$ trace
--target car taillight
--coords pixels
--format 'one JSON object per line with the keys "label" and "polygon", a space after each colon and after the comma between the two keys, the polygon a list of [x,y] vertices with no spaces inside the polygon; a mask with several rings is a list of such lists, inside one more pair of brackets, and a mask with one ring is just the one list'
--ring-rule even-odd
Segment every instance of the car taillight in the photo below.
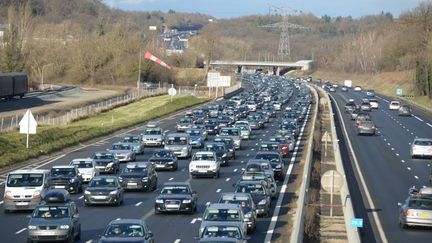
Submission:
{"label": "car taillight", "polygon": [[410,210],[408,210],[404,212],[404,215],[407,216],[414,216],[413,212]]}
{"label": "car taillight", "polygon": [[374,125],[373,124],[372,129],[376,129],[376,126]]}

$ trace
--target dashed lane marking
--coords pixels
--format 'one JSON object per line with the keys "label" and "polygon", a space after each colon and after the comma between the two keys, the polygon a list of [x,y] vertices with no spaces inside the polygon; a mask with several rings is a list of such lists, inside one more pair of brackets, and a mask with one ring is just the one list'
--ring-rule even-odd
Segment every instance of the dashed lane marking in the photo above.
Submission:
{"label": "dashed lane marking", "polygon": [[144,202],[137,202],[139,203],[135,204],[135,206],[139,206]]}
{"label": "dashed lane marking", "polygon": [[26,230],[28,229],[26,228],[24,228],[14,233],[16,234],[16,235],[21,233],[25,231]]}
{"label": "dashed lane marking", "polygon": [[230,182],[230,178],[226,178],[227,183],[229,180]]}
{"label": "dashed lane marking", "polygon": [[176,243],[180,243],[181,240],[179,239],[177,239],[173,242]]}
{"label": "dashed lane marking", "polygon": [[172,181],[174,178],[174,177],[172,177],[168,179],[170,180],[168,181]]}
{"label": "dashed lane marking", "polygon": [[216,193],[220,193],[221,191],[221,189],[218,189],[217,188]]}
{"label": "dashed lane marking", "polygon": [[411,170],[411,167],[407,167],[408,170]]}
{"label": "dashed lane marking", "polygon": [[415,118],[420,121],[423,122],[423,120],[417,116],[414,115]]}
{"label": "dashed lane marking", "polygon": [[418,181],[419,177],[418,176],[414,176],[416,180],[417,179]]}

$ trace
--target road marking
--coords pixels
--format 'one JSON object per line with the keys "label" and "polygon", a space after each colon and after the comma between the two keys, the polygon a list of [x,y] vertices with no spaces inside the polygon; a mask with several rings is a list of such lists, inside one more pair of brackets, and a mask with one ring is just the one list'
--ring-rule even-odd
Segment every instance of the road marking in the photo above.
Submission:
{"label": "road marking", "polygon": [[247,157],[251,156],[249,155],[251,154],[246,154]]}
{"label": "road marking", "polygon": [[414,176],[416,180],[417,179],[418,181],[419,177],[418,176]]}
{"label": "road marking", "polygon": [[26,228],[24,228],[14,233],[16,234],[16,235],[21,233],[25,231],[26,230],[28,229]]}
{"label": "road marking", "polygon": [[387,139],[385,138],[382,140],[387,141]]}
{"label": "road marking", "polygon": [[192,224],[196,224],[194,223],[199,219],[195,218],[193,219],[192,220],[190,223]]}
{"label": "road marking", "polygon": [[252,148],[251,151],[254,151],[254,148]]}
{"label": "road marking", "polygon": [[93,241],[94,240],[89,240],[84,243],[92,243]]}
{"label": "road marking", "polygon": [[237,168],[232,171],[236,172],[238,171],[238,170]]}
{"label": "road marking", "polygon": [[117,218],[116,220],[121,220],[121,218]]}
{"label": "road marking", "polygon": [[397,152],[396,155],[396,156],[400,156]]}
{"label": "road marking", "polygon": [[432,125],[429,123],[425,123],[430,127],[432,127]]}
{"label": "road marking", "polygon": [[217,188],[216,193],[220,193],[221,191],[221,189],[218,189]]}
{"label": "road marking", "polygon": [[137,202],[139,203],[135,204],[135,206],[139,206],[144,202]]}
{"label": "road marking", "polygon": [[241,163],[244,163],[244,161],[241,161]]}
{"label": "road marking", "polygon": [[409,170],[411,170],[411,168],[409,167],[406,168]]}
{"label": "road marking", "polygon": [[172,181],[174,178],[174,177],[172,177],[168,179],[170,180],[168,181]]}
{"label": "road marking", "polygon": [[405,160],[401,160],[402,163],[405,163]]}
{"label": "road marking", "polygon": [[226,178],[227,183],[229,180],[230,182],[230,178]]}
{"label": "road marking", "polygon": [[173,242],[176,243],[178,243],[182,240],[178,239],[177,239]]}
{"label": "road marking", "polygon": [[85,196],[81,196],[77,199],[83,199],[84,197]]}
{"label": "road marking", "polygon": [[420,121],[423,122],[423,120],[417,116],[414,115],[415,118]]}
{"label": "road marking", "polygon": [[412,133],[411,131],[411,135],[414,135],[413,131]]}
{"label": "road marking", "polygon": [[256,143],[256,147],[257,146],[260,144]]}
{"label": "road marking", "polygon": [[386,144],[389,146],[392,144],[388,143]]}
{"label": "road marking", "polygon": [[2,205],[4,202],[5,201],[0,201],[0,205]]}
{"label": "road marking", "polygon": [[183,172],[186,171],[186,168],[183,168],[182,170]]}
{"label": "road marking", "polygon": [[393,151],[396,149],[392,148],[390,149]]}

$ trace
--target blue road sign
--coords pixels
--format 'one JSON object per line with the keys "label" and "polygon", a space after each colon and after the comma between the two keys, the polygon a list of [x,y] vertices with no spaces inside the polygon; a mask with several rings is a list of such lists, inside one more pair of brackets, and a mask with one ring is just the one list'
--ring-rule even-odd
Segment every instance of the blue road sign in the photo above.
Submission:
{"label": "blue road sign", "polygon": [[401,88],[397,88],[396,91],[396,95],[401,96],[403,95],[403,90]]}
{"label": "blue road sign", "polygon": [[361,218],[352,218],[351,221],[351,225],[352,227],[361,228],[363,227],[363,219]]}

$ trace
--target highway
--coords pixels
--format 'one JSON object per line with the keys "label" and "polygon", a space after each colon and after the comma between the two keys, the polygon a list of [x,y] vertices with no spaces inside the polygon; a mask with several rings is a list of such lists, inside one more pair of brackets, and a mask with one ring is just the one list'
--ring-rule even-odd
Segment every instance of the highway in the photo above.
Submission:
{"label": "highway", "polygon": [[[351,90],[347,92],[331,92],[330,95],[335,102],[334,107],[341,110],[334,117],[339,121],[335,122],[341,130],[339,132],[345,136],[341,141],[341,151],[347,151],[351,153],[349,144],[353,149],[355,154],[343,154],[345,165],[351,164],[356,177],[349,180],[360,185],[365,184],[368,192],[361,188],[361,202],[355,201],[355,197],[360,195],[352,195],[356,208],[356,212],[361,217],[367,217],[363,231],[363,242],[381,241],[386,242],[430,242],[430,230],[426,228],[419,228],[404,230],[398,227],[398,202],[404,202],[408,195],[408,188],[414,185],[419,186],[427,186],[429,174],[431,167],[431,161],[424,159],[411,159],[409,150],[411,143],[415,137],[421,137],[432,138],[432,119],[427,113],[414,109],[414,117],[399,117],[397,111],[388,110],[389,98],[377,96],[380,108],[371,112],[372,119],[378,128],[376,136],[358,136],[355,127],[354,121],[350,120],[348,114],[343,111],[345,103],[350,99],[354,99],[357,104],[366,96],[364,92],[355,92]],[[356,169],[356,160],[361,172],[361,176]],[[375,237],[369,235],[371,228]],[[358,204],[368,205],[361,211],[363,206]],[[343,129],[346,128],[347,135]],[[350,187],[356,189],[355,185]]]}
{"label": "highway", "polygon": [[[251,140],[243,140],[241,150],[236,151],[236,159],[227,167],[222,167],[219,179],[189,179],[188,168],[189,160],[179,160],[179,170],[174,172],[158,172],[158,188],[166,181],[189,181],[193,189],[197,191],[199,204],[197,212],[192,215],[186,214],[167,214],[155,215],[153,210],[155,198],[158,194],[158,190],[154,192],[126,192],[124,203],[121,207],[100,206],[90,207],[84,207],[83,194],[72,195],[73,200],[77,201],[82,227],[82,233],[81,242],[97,242],[96,235],[102,233],[106,226],[111,220],[119,218],[144,218],[155,236],[155,242],[197,242],[192,237],[197,236],[202,214],[208,202],[215,202],[218,198],[220,193],[233,191],[233,185],[240,177],[242,170],[249,159],[254,158],[260,141],[264,141],[276,133],[278,123],[280,116],[280,112],[277,118],[272,118],[271,122],[266,124],[265,130],[253,130]],[[2,242],[25,242],[27,234],[26,229],[30,212],[16,212],[5,215],[0,204],[0,232],[2,236]],[[122,138],[125,134],[119,134],[111,138],[104,139],[89,146],[65,154],[54,160],[40,166],[40,168],[48,169],[55,165],[66,165],[73,159],[87,157],[98,151],[103,151],[110,148],[111,144]],[[272,217],[258,218],[257,229],[249,242],[264,242]],[[161,127],[173,132],[177,119],[185,113],[180,113],[160,119]],[[300,148],[296,158],[289,157],[284,160],[287,169],[290,164],[295,167],[302,155],[300,151],[305,151]],[[146,147],[145,154],[137,157],[137,161],[146,161],[155,149]],[[140,127],[127,132],[131,134],[139,134],[144,127]],[[270,216],[273,215],[275,205],[278,199],[272,200]],[[289,195],[282,193],[284,197],[282,201],[283,206],[288,200]],[[284,227],[283,223],[277,222],[275,227]],[[276,241],[278,236],[270,235],[272,241]],[[279,190],[283,182],[278,182]],[[3,197],[3,187],[0,192]],[[303,146],[298,142],[297,147]],[[303,131],[307,134],[307,130]]]}

